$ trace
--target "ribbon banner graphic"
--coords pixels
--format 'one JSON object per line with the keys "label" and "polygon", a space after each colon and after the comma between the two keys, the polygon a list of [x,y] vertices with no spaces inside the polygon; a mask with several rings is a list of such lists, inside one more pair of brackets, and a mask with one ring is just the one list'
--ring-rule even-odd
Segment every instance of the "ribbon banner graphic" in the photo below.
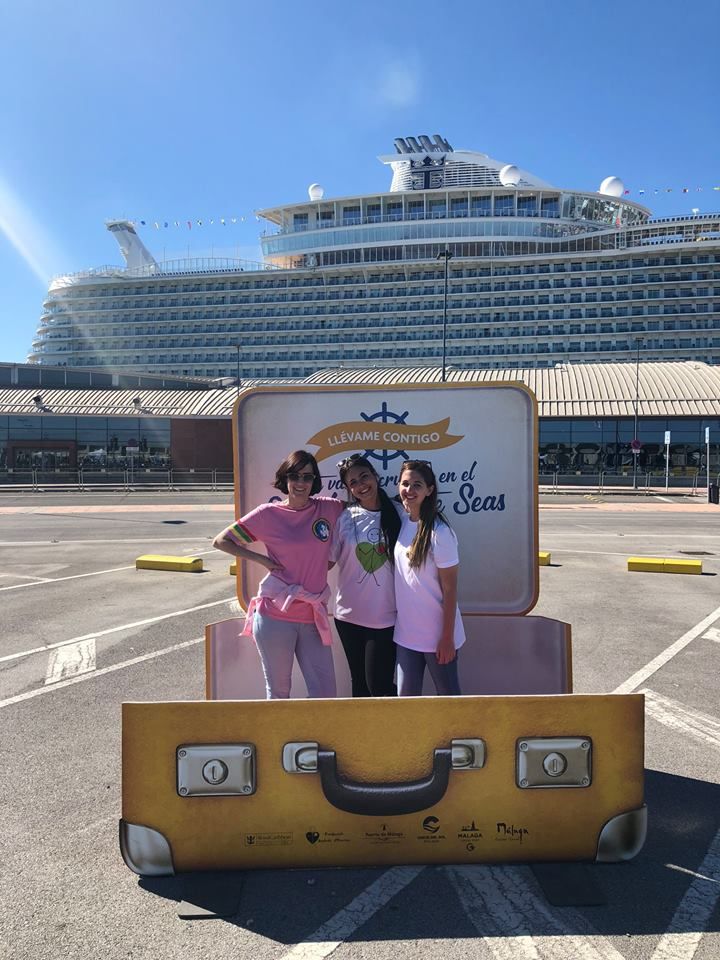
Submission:
{"label": "ribbon banner graphic", "polygon": [[306,443],[318,446],[316,458],[319,462],[338,453],[362,450],[399,450],[424,451],[440,449],[454,445],[463,439],[463,435],[453,435],[448,432],[450,421],[449,417],[431,424],[420,425],[389,423],[377,423],[365,421],[353,421],[338,423],[324,428],[311,437]]}

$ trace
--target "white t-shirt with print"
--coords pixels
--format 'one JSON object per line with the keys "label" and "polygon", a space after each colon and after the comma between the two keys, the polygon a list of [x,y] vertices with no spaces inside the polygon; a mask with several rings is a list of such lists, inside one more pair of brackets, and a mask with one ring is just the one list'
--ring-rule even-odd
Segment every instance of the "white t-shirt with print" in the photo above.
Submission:
{"label": "white t-shirt with print", "polygon": [[[436,651],[442,632],[442,592],[439,580],[438,569],[453,567],[459,563],[457,539],[450,526],[438,521],[435,526],[431,537],[431,545],[424,564],[419,568],[411,568],[407,554],[415,536],[418,524],[406,516],[403,520],[395,549],[395,591],[397,615],[394,639],[398,645],[414,650],[428,653]],[[459,649],[466,640],[460,613],[456,606],[454,633],[455,648]]]}
{"label": "white t-shirt with print", "polygon": [[387,628],[394,625],[396,616],[393,569],[388,556],[381,526],[381,511],[369,511],[353,503],[339,517],[334,532],[330,558],[338,563],[338,589],[335,604],[335,617],[340,620],[375,629]]}

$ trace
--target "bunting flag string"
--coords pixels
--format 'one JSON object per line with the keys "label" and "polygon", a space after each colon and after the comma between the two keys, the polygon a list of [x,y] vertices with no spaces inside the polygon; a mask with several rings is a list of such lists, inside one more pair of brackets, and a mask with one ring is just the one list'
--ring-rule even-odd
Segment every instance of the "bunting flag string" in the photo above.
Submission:
{"label": "bunting flag string", "polygon": [[635,195],[639,196],[658,195],[668,193],[677,193],[684,194],[708,192],[716,191],[720,192],[720,185],[715,185],[711,187],[696,186],[692,187],[687,186],[677,187],[638,188],[637,190],[625,189],[623,195]]}
{"label": "bunting flag string", "polygon": [[[181,228],[190,230],[194,227],[199,227],[220,225],[224,227],[254,220],[260,223],[262,218],[253,212],[244,215],[201,218],[181,220],[175,219],[170,220],[160,219],[137,218],[130,221],[135,227],[149,227],[157,230]],[[682,195],[704,193],[720,192],[720,184],[709,186],[673,186],[633,188],[624,189],[623,196],[634,198],[641,198],[673,193]]]}
{"label": "bunting flag string", "polygon": [[136,218],[129,221],[133,226],[153,228],[157,230],[181,228],[190,230],[194,227],[198,227],[219,225],[224,227],[230,225],[242,224],[253,219],[259,223],[262,219],[253,213],[240,216],[227,216],[179,220],[175,219],[169,220],[157,220]]}

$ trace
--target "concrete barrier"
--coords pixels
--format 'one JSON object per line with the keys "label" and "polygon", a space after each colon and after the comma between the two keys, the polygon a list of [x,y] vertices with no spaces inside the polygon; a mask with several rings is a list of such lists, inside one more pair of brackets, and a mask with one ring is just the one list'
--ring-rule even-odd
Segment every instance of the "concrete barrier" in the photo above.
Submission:
{"label": "concrete barrier", "polygon": [[159,555],[144,555],[137,558],[135,563],[136,569],[145,569],[166,570],[182,572],[199,572],[203,570],[203,560],[199,557],[186,557]]}
{"label": "concrete barrier", "polygon": [[674,558],[630,557],[627,562],[629,571],[644,572],[677,573],[698,575],[702,573],[702,562],[698,560],[689,560]]}

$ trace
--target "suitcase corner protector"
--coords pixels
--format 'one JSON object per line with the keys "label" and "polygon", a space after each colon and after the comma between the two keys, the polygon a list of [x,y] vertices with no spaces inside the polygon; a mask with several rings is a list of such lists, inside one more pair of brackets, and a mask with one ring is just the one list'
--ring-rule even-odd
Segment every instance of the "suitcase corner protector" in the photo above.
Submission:
{"label": "suitcase corner protector", "polygon": [[595,862],[602,863],[615,863],[631,860],[639,853],[645,842],[647,831],[647,807],[644,803],[641,807],[617,815],[609,820],[602,829],[599,836]]}
{"label": "suitcase corner protector", "polygon": [[170,844],[162,833],[152,828],[127,822],[121,818],[119,826],[120,849],[124,861],[130,870],[141,876],[171,876],[175,874]]}

